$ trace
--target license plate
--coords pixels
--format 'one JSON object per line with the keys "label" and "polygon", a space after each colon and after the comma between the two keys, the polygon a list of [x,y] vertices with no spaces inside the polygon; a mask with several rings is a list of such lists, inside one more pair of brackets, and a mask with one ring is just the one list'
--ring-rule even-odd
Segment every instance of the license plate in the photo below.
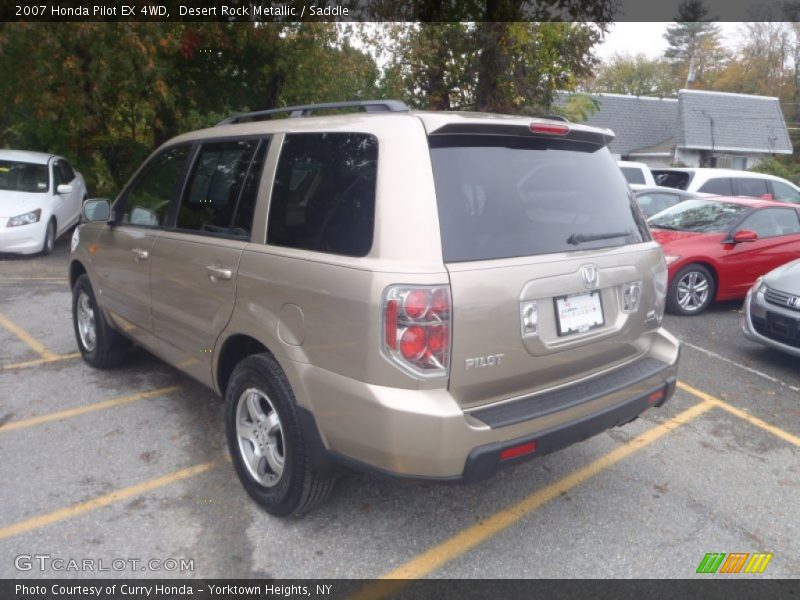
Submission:
{"label": "license plate", "polygon": [[769,313],[768,320],[769,329],[774,333],[789,339],[794,340],[797,336],[798,326],[796,320]]}
{"label": "license plate", "polygon": [[569,295],[555,298],[558,332],[559,336],[581,333],[600,327],[604,325],[603,309],[599,290],[591,292]]}

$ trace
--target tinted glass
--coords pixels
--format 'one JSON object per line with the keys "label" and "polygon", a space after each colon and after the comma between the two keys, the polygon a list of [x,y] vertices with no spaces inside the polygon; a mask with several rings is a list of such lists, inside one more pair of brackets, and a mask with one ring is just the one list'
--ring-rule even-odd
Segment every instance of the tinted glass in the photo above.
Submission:
{"label": "tinted glass", "polygon": [[48,165],[44,164],[36,164],[21,162],[4,160],[0,160],[0,190],[39,193],[48,193],[49,185]]}
{"label": "tinted glass", "polygon": [[654,228],[672,230],[711,233],[725,233],[751,208],[743,205],[715,200],[704,200],[694,199],[682,202],[656,215],[648,220],[649,225]]}
{"label": "tinted glass", "polygon": [[741,196],[755,197],[757,198],[770,193],[767,187],[765,180],[757,178],[734,178],[733,180],[736,191],[736,195]]}
{"label": "tinted glass", "polygon": [[642,215],[619,168],[606,148],[561,140],[549,140],[503,136],[435,136],[430,138],[431,156],[435,182],[444,256],[447,262],[495,259],[615,246],[640,242],[649,238]]}
{"label": "tinted glass", "polygon": [[800,232],[800,224],[796,211],[791,209],[763,209],[757,211],[746,219],[738,228],[755,231],[760,238],[774,237],[776,236],[796,234]]}
{"label": "tinted glass", "polygon": [[331,133],[319,134],[287,134],[281,152],[271,201],[267,240],[268,244],[353,256],[365,256],[371,248],[373,237],[378,146],[376,137],[364,134]]}
{"label": "tinted glass", "polygon": [[698,192],[713,194],[730,196],[733,195],[731,181],[729,178],[714,178],[709,180],[699,188]]}
{"label": "tinted glass", "polygon": [[257,139],[213,143],[204,143],[201,147],[189,180],[187,191],[178,212],[176,227],[180,229],[241,237],[249,237],[253,215],[254,197],[244,198],[243,190],[248,186],[247,195],[255,196],[254,185],[245,186],[250,169],[260,172],[259,166],[252,164],[254,155],[259,143]]}
{"label": "tinted glass", "polygon": [[643,173],[641,169],[630,167],[621,167],[621,170],[627,181],[632,184],[645,184],[645,178]]}
{"label": "tinted glass", "polygon": [[678,171],[656,170],[652,170],[655,180],[658,185],[685,190],[687,189],[691,179],[691,174],[686,172]]}
{"label": "tinted glass", "polygon": [[800,203],[800,192],[799,192],[787,184],[777,181],[770,181],[773,191],[773,196],[775,200],[787,201],[796,203]]}
{"label": "tinted glass", "polygon": [[676,204],[682,200],[682,197],[674,194],[655,192],[647,192],[645,193],[637,194],[637,199],[644,215],[648,217],[652,216]]}
{"label": "tinted glass", "polygon": [[150,161],[129,189],[123,201],[123,207],[122,222],[138,225],[157,226],[166,224],[171,202],[179,194],[185,164],[192,146],[184,145],[167,149]]}

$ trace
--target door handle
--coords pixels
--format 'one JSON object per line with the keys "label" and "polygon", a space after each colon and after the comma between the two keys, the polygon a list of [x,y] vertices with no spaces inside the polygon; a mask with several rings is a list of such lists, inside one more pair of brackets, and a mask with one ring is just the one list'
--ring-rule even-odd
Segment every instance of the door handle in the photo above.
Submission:
{"label": "door handle", "polygon": [[216,283],[220,280],[230,280],[233,275],[233,270],[219,266],[208,265],[206,268],[207,273],[212,282]]}
{"label": "door handle", "polygon": [[131,251],[134,256],[134,258],[137,262],[147,260],[149,256],[149,251],[139,248],[135,248],[131,250]]}

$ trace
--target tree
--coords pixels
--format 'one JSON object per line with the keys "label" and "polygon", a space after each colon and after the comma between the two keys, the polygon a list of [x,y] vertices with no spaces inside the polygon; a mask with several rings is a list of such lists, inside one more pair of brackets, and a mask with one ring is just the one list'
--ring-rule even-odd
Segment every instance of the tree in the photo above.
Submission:
{"label": "tree", "polygon": [[669,63],[662,59],[651,59],[643,54],[634,56],[616,55],[599,67],[595,80],[590,85],[592,92],[599,92],[663,97],[674,95],[678,88],[672,74]]}
{"label": "tree", "polygon": [[31,24],[0,25],[0,104],[0,146],[44,151],[67,155],[86,176],[92,194],[114,194],[153,148],[180,132],[212,125],[231,113],[298,103],[371,97],[375,94],[378,70],[371,57],[350,45],[333,23],[254,23],[101,23]]}
{"label": "tree", "polygon": [[573,122],[584,122],[588,120],[590,116],[599,110],[600,106],[598,99],[589,94],[583,93],[573,93],[568,96],[565,102],[554,107],[553,112],[563,116]]}
{"label": "tree", "polygon": [[389,58],[383,81],[384,89],[398,91],[411,106],[429,109],[463,109],[509,113],[526,113],[547,111],[558,89],[574,89],[579,81],[590,74],[598,61],[592,50],[604,34],[605,26],[586,23],[538,23],[517,21],[505,22],[396,24],[384,26],[375,47]]}
{"label": "tree", "polygon": [[669,26],[664,36],[668,44],[664,56],[672,64],[676,75],[688,87],[691,83],[702,82],[706,73],[720,67],[724,63],[726,55],[719,42],[720,29],[708,18],[708,11],[701,0],[682,0],[674,24]]}

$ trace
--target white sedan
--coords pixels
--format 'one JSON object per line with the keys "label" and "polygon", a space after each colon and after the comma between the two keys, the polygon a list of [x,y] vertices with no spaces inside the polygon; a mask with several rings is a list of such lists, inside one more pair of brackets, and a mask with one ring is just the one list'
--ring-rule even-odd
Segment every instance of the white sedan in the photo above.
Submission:
{"label": "white sedan", "polygon": [[0,252],[27,254],[40,253],[49,254],[53,249],[55,240],[79,221],[82,203],[87,197],[86,185],[83,176],[74,170],[64,158],[50,154],[26,151],[0,150]]}

